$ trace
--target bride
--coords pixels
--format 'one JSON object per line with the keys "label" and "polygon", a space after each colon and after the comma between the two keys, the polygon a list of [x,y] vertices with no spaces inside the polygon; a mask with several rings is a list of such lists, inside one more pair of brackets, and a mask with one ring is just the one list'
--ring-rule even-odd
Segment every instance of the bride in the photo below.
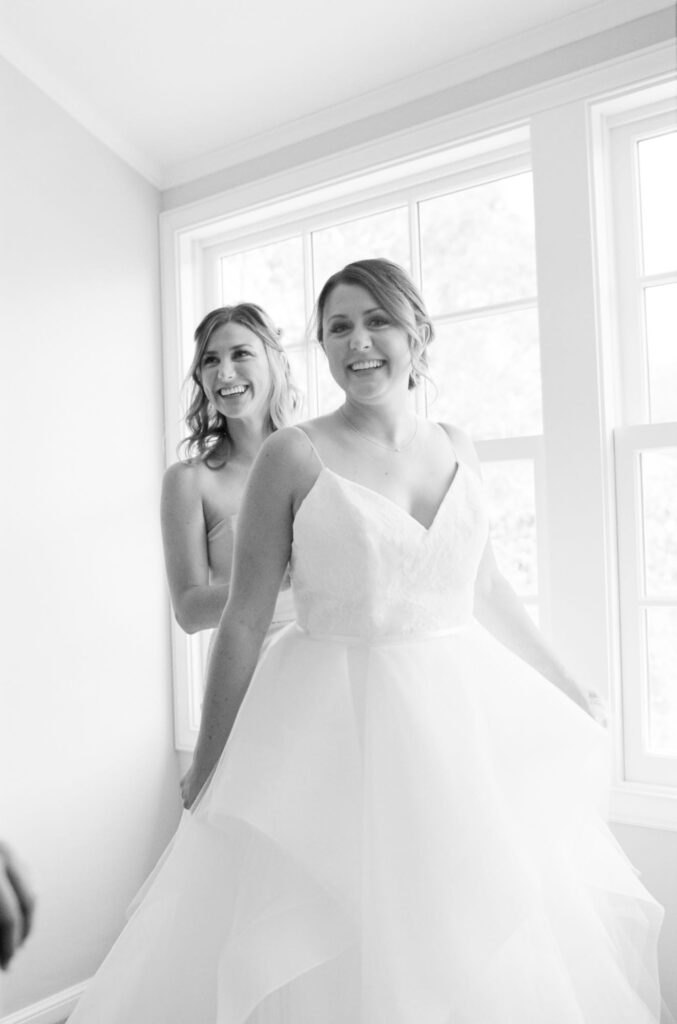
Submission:
{"label": "bride", "polygon": [[[478,461],[470,442],[457,428],[416,418],[407,397],[425,371],[433,329],[418,293],[402,268],[379,258],[352,263],[327,281],[316,304],[316,330],[333,376],[346,395],[341,409],[300,426],[283,429],[267,438],[252,469],[241,510],[230,595],[214,641],[198,745],[181,789],[187,813],[124,932],[70,1020],[76,1024],[545,1024],[658,1024],[661,1009],[654,953],[662,912],[637,879],[599,814],[605,791],[606,734],[594,717],[602,702],[567,673],[532,623],[493,560]],[[256,663],[288,561],[297,614]]]}

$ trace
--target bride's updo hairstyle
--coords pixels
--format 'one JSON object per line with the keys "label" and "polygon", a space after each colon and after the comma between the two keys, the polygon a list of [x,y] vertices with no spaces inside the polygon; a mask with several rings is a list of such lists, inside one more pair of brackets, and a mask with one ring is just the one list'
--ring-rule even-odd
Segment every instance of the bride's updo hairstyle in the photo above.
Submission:
{"label": "bride's updo hairstyle", "polygon": [[405,330],[409,338],[412,365],[409,380],[409,389],[415,388],[428,374],[427,346],[434,340],[434,328],[421,296],[408,274],[402,267],[384,258],[373,258],[352,262],[330,277],[323,287],[317,300],[312,324],[317,341],[324,347],[323,321],[326,305],[333,290],[340,284],[357,285],[369,292],[395,324]]}
{"label": "bride's updo hairstyle", "polygon": [[208,400],[202,385],[201,366],[205,351],[214,332],[221,327],[230,323],[236,323],[252,331],[263,343],[271,373],[272,385],[269,401],[269,427],[274,431],[291,423],[301,403],[301,394],[292,381],[289,360],[280,340],[282,333],[262,308],[252,303],[241,303],[237,305],[217,308],[207,314],[194,331],[195,351],[185,384],[189,390],[186,417],[189,434],[178,446],[183,460],[200,459],[210,468],[219,469],[227,463],[230,451],[230,441],[227,418],[215,409]]}

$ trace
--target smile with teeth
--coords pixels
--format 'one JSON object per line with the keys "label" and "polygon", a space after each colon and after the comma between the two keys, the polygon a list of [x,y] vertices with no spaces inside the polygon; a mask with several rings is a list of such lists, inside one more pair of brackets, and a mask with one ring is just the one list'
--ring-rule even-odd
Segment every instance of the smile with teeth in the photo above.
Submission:
{"label": "smile with teeth", "polygon": [[233,386],[224,387],[217,390],[220,397],[225,398],[242,395],[246,392],[248,385],[231,385]]}
{"label": "smile with teeth", "polygon": [[371,360],[363,360],[354,362],[350,364],[350,369],[353,371],[360,371],[378,368],[384,365],[384,360],[373,359]]}

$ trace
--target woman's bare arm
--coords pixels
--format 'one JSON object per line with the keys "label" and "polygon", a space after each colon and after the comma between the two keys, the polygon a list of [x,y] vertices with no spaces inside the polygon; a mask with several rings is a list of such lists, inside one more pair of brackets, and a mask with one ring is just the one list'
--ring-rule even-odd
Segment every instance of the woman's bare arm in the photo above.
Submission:
{"label": "woman's bare arm", "polygon": [[309,489],[313,482],[308,473],[309,448],[301,432],[288,430],[271,435],[260,450],[250,474],[243,500],[236,543],[230,596],[215,637],[209,664],[200,732],[192,766],[182,783],[184,806],[190,807],[219,759],[247,690],[273,613],[281,581],[290,558],[294,503],[300,488]]}
{"label": "woman's bare arm", "polygon": [[531,618],[510,584],[497,567],[490,541],[488,540],[479,569],[475,591],[475,616],[480,623],[510,650],[530,665],[586,711],[592,715],[589,696],[568,672]]}
{"label": "woman's bare arm", "polygon": [[192,633],[217,626],[229,595],[228,584],[210,584],[206,529],[200,490],[196,467],[177,462],[166,471],[163,481],[161,504],[161,522],[166,570],[175,617],[185,632]]}
{"label": "woman's bare arm", "polygon": [[[587,712],[595,717],[603,717],[591,705],[599,699],[597,695],[581,687],[557,657],[549,643],[530,617],[521,601],[508,581],[498,568],[490,540],[487,540],[478,571],[475,589],[475,617],[495,638],[561,690]],[[461,432],[453,428],[447,428],[460,457],[480,474],[480,463],[471,441]]]}

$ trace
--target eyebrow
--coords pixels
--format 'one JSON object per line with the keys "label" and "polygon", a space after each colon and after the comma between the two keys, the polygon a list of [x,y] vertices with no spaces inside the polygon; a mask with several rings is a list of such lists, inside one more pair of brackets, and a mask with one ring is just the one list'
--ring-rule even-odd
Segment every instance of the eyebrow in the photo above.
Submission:
{"label": "eyebrow", "polygon": [[[230,346],[229,351],[234,352],[242,348],[252,347],[252,343],[248,341],[240,341]],[[220,356],[219,350],[215,348],[206,348],[203,353],[203,357],[207,355],[213,355]]]}
{"label": "eyebrow", "polygon": [[[385,312],[384,308],[380,306],[376,306],[363,311],[365,316],[366,315],[376,312]],[[341,313],[336,313],[329,316],[329,320],[342,317],[347,318],[349,314]]]}

